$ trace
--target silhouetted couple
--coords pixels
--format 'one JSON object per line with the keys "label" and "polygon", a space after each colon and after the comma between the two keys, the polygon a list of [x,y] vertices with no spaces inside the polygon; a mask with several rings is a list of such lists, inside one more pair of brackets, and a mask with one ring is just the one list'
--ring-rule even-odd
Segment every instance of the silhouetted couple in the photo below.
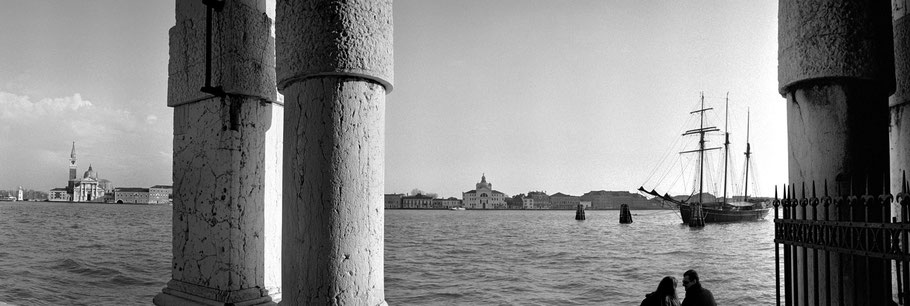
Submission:
{"label": "silhouetted couple", "polygon": [[693,270],[687,270],[683,276],[683,285],[686,290],[686,297],[680,305],[676,292],[677,282],[675,278],[670,276],[664,277],[660,282],[656,291],[646,295],[646,298],[642,301],[641,306],[703,306],[716,306],[713,294],[708,290],[703,288],[700,283],[698,273]]}

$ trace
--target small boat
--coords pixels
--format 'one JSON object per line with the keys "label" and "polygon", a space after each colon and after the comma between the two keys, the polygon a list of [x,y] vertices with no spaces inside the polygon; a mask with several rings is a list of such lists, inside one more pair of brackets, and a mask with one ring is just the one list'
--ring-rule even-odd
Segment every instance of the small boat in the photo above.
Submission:
{"label": "small boat", "polygon": [[458,211],[463,211],[466,209],[463,207],[452,207],[450,208],[449,209],[449,210]]}
{"label": "small boat", "polygon": [[[760,200],[748,197],[748,191],[749,159],[752,153],[749,140],[748,115],[747,124],[745,162],[745,180],[743,196],[737,202],[728,202],[727,192],[727,163],[729,147],[729,135],[725,126],[724,137],[724,147],[705,148],[705,134],[721,131],[716,127],[705,126],[704,113],[713,109],[704,107],[704,95],[701,95],[701,109],[692,111],[691,114],[699,113],[700,127],[685,131],[682,136],[699,135],[699,148],[678,153],[682,154],[689,153],[698,153],[698,170],[696,176],[698,183],[698,191],[684,198],[673,197],[666,193],[662,194],[653,189],[649,191],[642,186],[638,190],[643,193],[655,197],[663,202],[676,206],[683,222],[693,227],[700,227],[707,223],[757,221],[764,220],[770,210],[770,205]],[[724,149],[723,198],[706,201],[704,189],[705,151]]]}

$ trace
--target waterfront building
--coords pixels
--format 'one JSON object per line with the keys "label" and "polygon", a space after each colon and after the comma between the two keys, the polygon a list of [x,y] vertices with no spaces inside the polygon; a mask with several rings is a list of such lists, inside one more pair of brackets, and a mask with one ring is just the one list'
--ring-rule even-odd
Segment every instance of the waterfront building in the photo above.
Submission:
{"label": "waterfront building", "polygon": [[458,207],[462,207],[462,202],[461,200],[454,197],[450,197],[445,199],[439,198],[433,199],[433,202],[432,207],[435,208],[442,208],[444,209]]}
{"label": "waterfront building", "polygon": [[530,197],[526,197],[522,198],[522,208],[525,209],[537,209],[534,204],[534,199]]}
{"label": "waterfront building", "polygon": [[523,209],[523,198],[526,196],[523,194],[518,194],[520,195],[515,195],[511,197],[508,197],[504,200],[506,201],[507,209]]}
{"label": "waterfront building", "polygon": [[402,199],[404,196],[404,194],[385,194],[384,197],[384,201],[385,203],[384,208],[388,209],[392,208],[393,209],[397,209],[402,208]]}
{"label": "waterfront building", "polygon": [[102,202],[105,193],[99,184],[100,182],[91,165],[90,165],[88,169],[84,174],[82,179],[75,180],[71,180],[72,188],[72,202]]}
{"label": "waterfront building", "polygon": [[503,209],[507,206],[505,201],[506,195],[503,193],[492,189],[492,184],[487,182],[484,173],[480,182],[475,185],[476,189],[468,191],[463,193],[463,199],[464,207],[470,209]]}
{"label": "waterfront building", "polygon": [[586,209],[587,209],[591,208],[592,204],[590,201],[580,201],[579,204],[580,204]]}
{"label": "waterfront building", "polygon": [[172,202],[173,187],[169,185],[155,185],[149,188],[135,187],[123,187],[115,188],[110,203],[123,204],[167,204]]}
{"label": "waterfront building", "polygon": [[155,185],[149,188],[148,204],[164,204],[171,203],[172,199],[173,187],[169,185]]}
{"label": "waterfront building", "polygon": [[661,209],[660,203],[655,200],[649,200],[640,194],[627,192],[628,191],[610,191],[601,190],[597,191],[591,191],[581,196],[579,201],[591,202],[591,209],[619,209],[622,204],[628,204],[630,209]]}
{"label": "waterfront building", "polygon": [[61,187],[57,188],[54,188],[49,191],[48,196],[48,201],[59,202],[67,202],[71,201],[71,195],[65,187]]}
{"label": "waterfront building", "polygon": [[17,197],[17,201],[23,201],[24,199],[24,195],[23,190],[21,186],[18,187]]}
{"label": "waterfront building", "polygon": [[432,208],[433,200],[434,198],[429,196],[417,193],[419,194],[408,196],[402,197],[401,202],[402,200],[402,208],[421,209],[425,209]]}
{"label": "waterfront building", "polygon": [[551,209],[550,195],[549,197],[545,191],[529,191],[525,199],[531,199],[529,202],[531,207],[534,207],[528,209]]}
{"label": "waterfront building", "polygon": [[114,189],[114,203],[121,204],[149,204],[149,194],[150,196],[149,188],[129,187],[122,187]]}
{"label": "waterfront building", "polygon": [[55,201],[90,202],[102,202],[106,193],[105,186],[111,186],[110,181],[98,178],[98,174],[93,169],[91,164],[81,179],[77,177],[77,168],[75,146],[75,142],[73,142],[70,156],[69,175],[67,187],[63,188],[67,195],[62,195],[59,188],[51,189],[48,195],[48,201]]}
{"label": "waterfront building", "polygon": [[569,195],[558,192],[550,196],[551,209],[568,209],[575,210],[580,202],[580,197],[576,196]]}

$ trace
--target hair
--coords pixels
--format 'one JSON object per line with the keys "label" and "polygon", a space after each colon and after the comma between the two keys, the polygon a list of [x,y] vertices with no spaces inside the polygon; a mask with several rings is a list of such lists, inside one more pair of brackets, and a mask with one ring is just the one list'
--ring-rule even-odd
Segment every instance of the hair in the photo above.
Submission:
{"label": "hair", "polygon": [[684,272],[684,277],[687,276],[688,276],[691,281],[699,282],[699,278],[698,274],[695,270],[691,270],[691,269]]}
{"label": "hair", "polygon": [[665,276],[660,282],[656,290],[655,289],[655,294],[660,297],[669,296],[673,298],[673,299],[677,299],[676,290],[675,290],[677,286],[677,282],[675,278],[671,276]]}

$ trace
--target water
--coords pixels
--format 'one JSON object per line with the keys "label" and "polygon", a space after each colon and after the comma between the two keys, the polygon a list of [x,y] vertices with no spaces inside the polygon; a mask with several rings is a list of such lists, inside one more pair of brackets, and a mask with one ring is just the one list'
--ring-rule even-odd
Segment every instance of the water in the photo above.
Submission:
{"label": "water", "polygon": [[171,207],[103,204],[30,203],[1,203],[0,208],[0,301],[17,305],[148,305],[170,278],[171,252]]}
{"label": "water", "polygon": [[[385,294],[389,305],[637,305],[666,274],[680,278],[686,269],[697,269],[706,288],[712,290],[719,305],[766,305],[774,303],[773,223],[769,221],[708,226],[700,230],[692,230],[680,224],[678,216],[672,211],[633,211],[635,224],[618,225],[618,211],[588,211],[586,221],[574,221],[575,211],[441,211],[387,210],[385,234]],[[171,206],[35,203],[0,203],[0,301],[20,305],[148,305],[170,278]],[[682,299],[685,291],[680,286],[678,292]]]}
{"label": "water", "polygon": [[[675,276],[681,281],[683,271],[694,269],[699,272],[703,285],[714,293],[718,305],[767,305],[775,302],[773,221],[712,225],[694,231],[680,223],[679,218],[674,211],[633,211],[634,224],[618,225],[619,211],[587,211],[585,221],[574,221],[575,211],[434,211],[386,210],[385,280],[386,296],[390,305],[496,305],[501,304],[536,305],[638,305],[647,293],[653,291],[663,276]],[[685,292],[681,285],[677,291],[682,300]]]}

